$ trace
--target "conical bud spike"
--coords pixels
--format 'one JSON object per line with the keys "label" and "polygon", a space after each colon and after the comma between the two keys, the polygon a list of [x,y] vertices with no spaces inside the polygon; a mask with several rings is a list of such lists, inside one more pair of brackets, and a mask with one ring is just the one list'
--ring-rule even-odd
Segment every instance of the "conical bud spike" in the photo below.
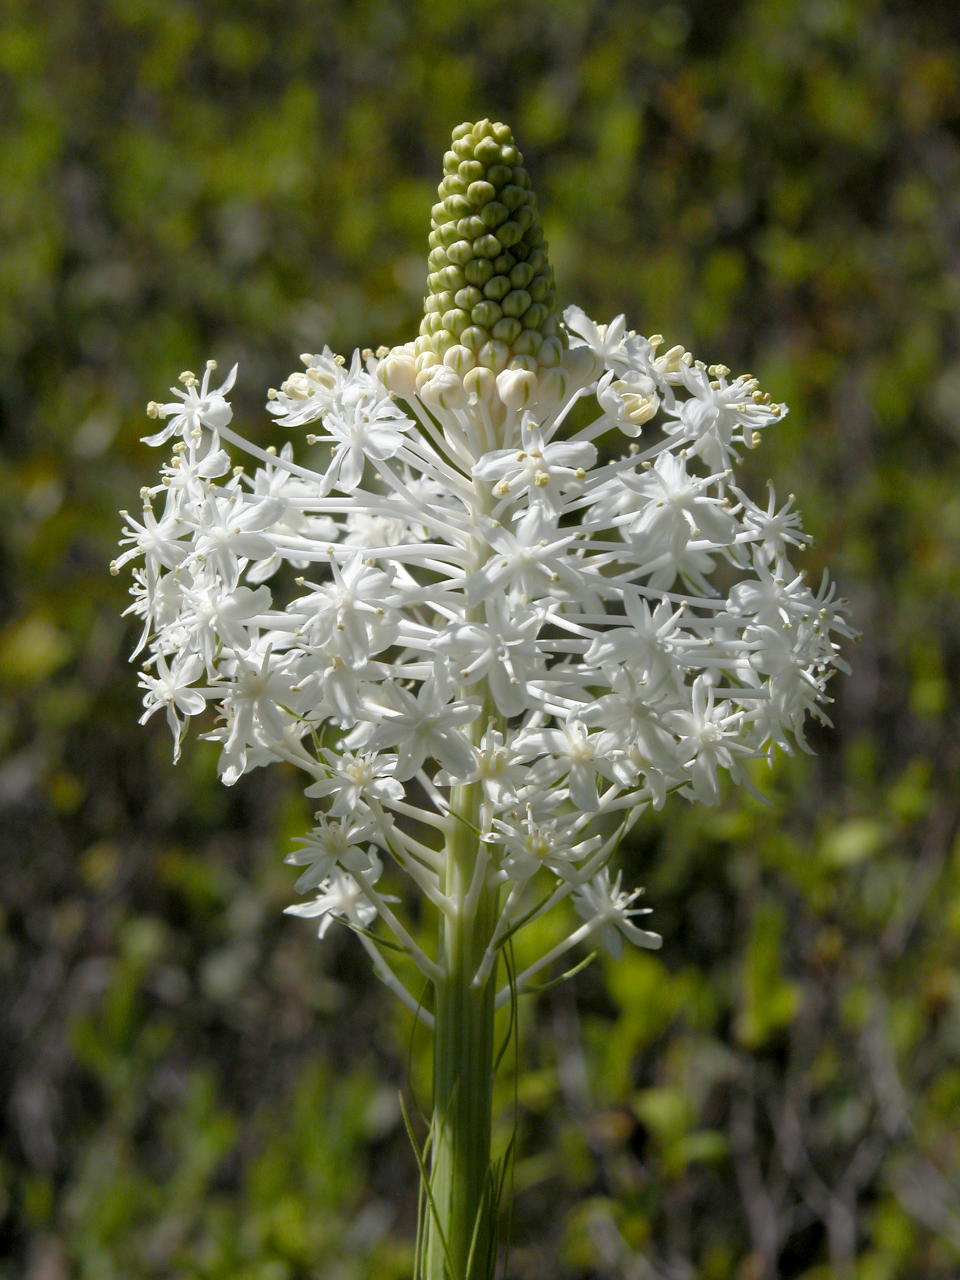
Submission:
{"label": "conical bud spike", "polygon": [[485,120],[457,125],[444,158],[444,175],[432,213],[425,312],[415,347],[418,372],[442,363],[462,375],[474,368],[486,368],[497,374],[509,369],[538,371],[559,365],[566,350],[566,335],[557,310],[554,279],[530,181],[509,126]]}

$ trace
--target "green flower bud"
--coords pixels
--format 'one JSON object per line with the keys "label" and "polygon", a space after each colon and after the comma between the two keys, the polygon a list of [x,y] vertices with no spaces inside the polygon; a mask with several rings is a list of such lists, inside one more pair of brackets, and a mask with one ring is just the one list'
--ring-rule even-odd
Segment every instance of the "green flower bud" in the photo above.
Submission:
{"label": "green flower bud", "polygon": [[444,312],[442,317],[443,329],[455,335],[459,336],[468,325],[471,317],[464,311],[459,309],[454,308]]}
{"label": "green flower bud", "polygon": [[486,368],[498,372],[506,368],[511,358],[511,352],[509,346],[502,342],[492,340],[485,343],[478,353],[478,361]]}
{"label": "green flower bud", "polygon": [[540,303],[544,302],[549,290],[542,276],[532,279],[528,289],[532,301]]}
{"label": "green flower bud", "polygon": [[542,334],[536,331],[527,329],[522,332],[520,336],[513,345],[515,351],[519,354],[536,355],[540,350],[544,340]]}
{"label": "green flower bud", "polygon": [[525,205],[528,198],[528,193],[522,188],[516,185],[507,185],[501,189],[499,199],[510,212],[514,211]]}
{"label": "green flower bud", "polygon": [[486,297],[498,301],[506,297],[510,290],[510,282],[508,277],[504,275],[495,275],[483,286],[483,292]]}
{"label": "green flower bud", "polygon": [[523,315],[523,327],[535,330],[542,330],[548,314],[547,309],[543,303],[532,303],[531,305]]}
{"label": "green flower bud", "polygon": [[474,259],[464,269],[464,274],[468,283],[475,286],[483,286],[493,276],[494,272],[492,265],[487,259]]}
{"label": "green flower bud", "polygon": [[436,247],[449,248],[460,237],[459,228],[459,223],[451,221],[439,226],[436,231],[431,236],[431,242],[436,236],[436,244],[430,247]]}
{"label": "green flower bud", "polygon": [[518,221],[514,220],[510,220],[505,222],[497,229],[496,234],[499,241],[505,248],[509,248],[517,244],[522,237],[523,231]]}
{"label": "green flower bud", "polygon": [[502,318],[503,312],[500,306],[492,300],[484,300],[471,309],[470,318],[473,323],[489,330]]}
{"label": "green flower bud", "polygon": [[431,219],[428,289],[419,338],[414,346],[415,357],[441,356],[450,369],[486,386],[481,371],[528,370],[559,363],[567,343],[557,310],[554,282],[529,178],[508,126],[487,119],[455,127]]}
{"label": "green flower bud", "polygon": [[487,181],[499,189],[512,181],[512,168],[508,166],[500,164],[496,164],[489,167],[486,172]]}
{"label": "green flower bud", "polygon": [[495,339],[509,343],[515,341],[522,333],[523,327],[518,319],[511,317],[504,317],[493,326],[492,333]]}
{"label": "green flower bud", "polygon": [[454,292],[463,287],[465,280],[462,269],[454,265],[446,267],[439,272],[439,290],[450,290]]}
{"label": "green flower bud", "polygon": [[461,344],[471,350],[478,351],[487,339],[487,334],[485,330],[479,326],[471,325],[464,330],[460,336]]}
{"label": "green flower bud", "polygon": [[497,258],[501,252],[502,246],[497,236],[492,234],[485,234],[473,241],[473,248],[474,256],[487,258],[492,260]]}
{"label": "green flower bud", "polygon": [[518,317],[523,316],[533,301],[530,295],[525,289],[511,290],[503,299],[501,304],[504,315]]}
{"label": "green flower bud", "polygon": [[464,267],[475,255],[474,250],[473,243],[466,240],[457,240],[447,251],[447,256],[450,262]]}
{"label": "green flower bud", "polygon": [[472,285],[468,285],[457,292],[454,296],[454,305],[465,310],[471,310],[483,300],[483,295],[479,289]]}
{"label": "green flower bud", "polygon": [[509,277],[512,287],[516,289],[526,289],[530,284],[535,274],[527,262],[520,262],[511,271]]}
{"label": "green flower bud", "polygon": [[489,203],[495,200],[497,190],[489,181],[477,181],[471,183],[467,189],[467,197],[476,207],[481,209]]}
{"label": "green flower bud", "polygon": [[486,228],[495,229],[507,221],[509,217],[509,210],[497,200],[492,200],[482,209],[481,218]]}

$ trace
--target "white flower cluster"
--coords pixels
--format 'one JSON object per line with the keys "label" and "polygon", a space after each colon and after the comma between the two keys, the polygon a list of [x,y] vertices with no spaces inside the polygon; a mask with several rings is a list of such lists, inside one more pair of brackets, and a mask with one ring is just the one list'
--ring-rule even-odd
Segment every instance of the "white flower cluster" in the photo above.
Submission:
{"label": "white flower cluster", "polygon": [[[828,583],[811,590],[788,558],[805,540],[793,503],[756,505],[737,485],[733,471],[740,447],[753,447],[783,412],[754,382],[627,331],[622,317],[603,328],[572,307],[565,313],[564,358],[551,369],[422,367],[412,346],[343,360],[327,351],[310,356],[267,402],[280,427],[316,426],[303,451],[259,449],[233,431],[228,396],[236,370],[218,388],[185,373],[174,402],[147,408],[164,426],[150,444],[177,439],[159,485],[145,490],[142,521],[127,516],[119,565],[135,561],[132,612],[142,620],[144,719],[164,711],[178,752],[187,722],[213,707],[206,736],[219,742],[224,783],[271,761],[288,761],[307,773],[306,794],[320,804],[314,828],[289,860],[304,868],[297,887],[312,898],[297,914],[351,923],[370,948],[369,926],[378,913],[428,976],[437,964],[418,947],[377,885],[384,859],[405,871],[443,911],[442,849],[458,826],[469,822],[478,836],[477,877],[502,885],[501,914],[486,963],[518,925],[570,894],[585,923],[560,948],[592,936],[653,946],[660,940],[633,923],[635,897],[610,879],[606,864],[629,823],[673,792],[697,801],[716,801],[721,773],[745,782],[745,763],[800,742],[807,715],[823,719],[827,680],[838,666],[837,637],[850,635]],[[227,455],[231,445],[253,460],[245,470]],[[397,986],[376,951],[380,974]]]}

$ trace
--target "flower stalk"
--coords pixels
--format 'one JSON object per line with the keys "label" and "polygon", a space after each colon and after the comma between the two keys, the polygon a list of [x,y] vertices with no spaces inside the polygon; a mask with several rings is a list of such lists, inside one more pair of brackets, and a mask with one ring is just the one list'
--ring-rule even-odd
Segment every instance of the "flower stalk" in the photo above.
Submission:
{"label": "flower stalk", "polygon": [[481,799],[481,785],[475,783],[454,789],[451,808],[453,823],[444,869],[444,890],[454,909],[440,921],[440,947],[444,972],[435,984],[433,1105],[430,1138],[430,1187],[426,1207],[426,1243],[422,1280],[484,1280],[494,1274],[497,1200],[491,1153],[494,1063],[495,974],[476,986],[474,979],[499,919],[499,886],[487,872],[491,859],[478,840]]}

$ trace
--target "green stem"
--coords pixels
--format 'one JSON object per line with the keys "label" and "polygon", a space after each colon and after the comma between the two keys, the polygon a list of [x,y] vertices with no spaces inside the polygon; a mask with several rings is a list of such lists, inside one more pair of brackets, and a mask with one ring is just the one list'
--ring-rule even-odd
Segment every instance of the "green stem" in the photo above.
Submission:
{"label": "green stem", "polygon": [[435,983],[433,1112],[430,1148],[430,1195],[428,1204],[424,1280],[485,1280],[494,1274],[497,1206],[491,1159],[491,1128],[494,1058],[495,974],[477,988],[471,983],[498,921],[498,892],[496,886],[486,884],[468,900],[479,857],[486,857],[475,834],[478,818],[480,785],[475,783],[454,789],[452,809],[458,817],[445,856],[444,890],[455,908],[441,923],[440,951],[443,974]]}

